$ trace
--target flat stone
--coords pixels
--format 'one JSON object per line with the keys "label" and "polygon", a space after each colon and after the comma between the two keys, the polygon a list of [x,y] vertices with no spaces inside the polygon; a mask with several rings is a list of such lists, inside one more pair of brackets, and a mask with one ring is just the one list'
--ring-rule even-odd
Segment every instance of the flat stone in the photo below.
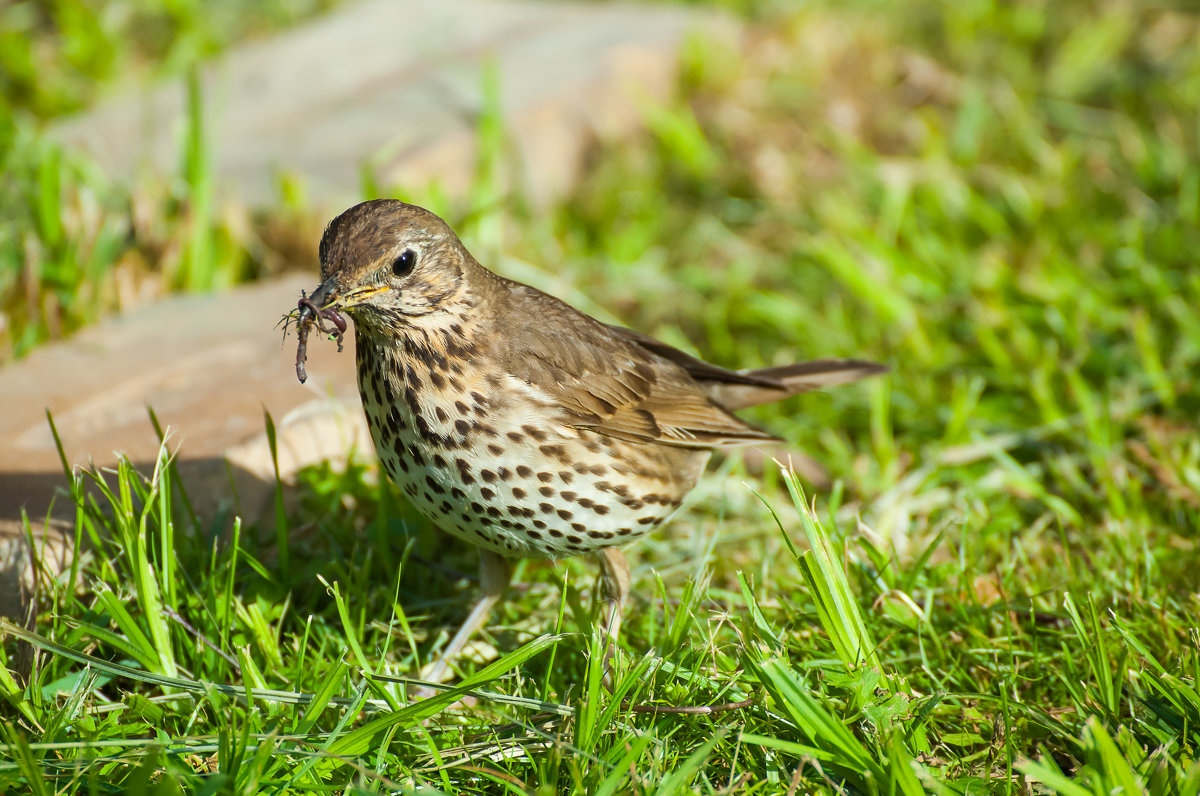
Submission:
{"label": "flat stone", "polygon": [[46,413],[52,416],[71,466],[111,466],[118,450],[136,461],[153,461],[160,445],[146,410],[151,407],[169,433],[171,448],[182,448],[191,460],[222,456],[226,449],[262,433],[264,411],[270,411],[277,421],[301,403],[330,395],[356,400],[352,346],[342,355],[318,336],[309,338],[309,381],[301,386],[294,372],[295,335],[284,336],[274,325],[299,297],[301,289],[312,288],[316,277],[294,276],[244,287],[222,294],[176,296],[88,328],[68,340],[43,347],[0,371],[0,399],[10,407],[0,418],[0,507],[13,505],[12,498],[32,491],[36,477],[62,478],[62,465]]}
{"label": "flat stone", "polygon": [[[553,3],[524,0],[375,0],[350,5],[279,36],[237,49],[201,70],[205,129],[218,191],[255,206],[277,201],[280,173],[299,175],[308,186],[308,195],[342,206],[359,196],[364,165],[380,184],[419,189],[434,181],[451,194],[465,192],[475,171],[476,131],[481,116],[492,102],[514,147],[505,153],[516,166],[508,176],[537,201],[558,194],[574,180],[590,135],[612,135],[639,125],[639,104],[660,100],[668,91],[676,68],[678,47],[690,30],[728,28],[727,20],[680,7],[605,3]],[[110,176],[127,179],[143,168],[161,176],[177,173],[183,149],[187,102],[183,80],[117,98],[55,128],[59,140],[90,153]],[[484,85],[494,80],[496,97],[489,99]]]}
{"label": "flat stone", "polygon": [[163,425],[171,429],[172,447],[182,447],[187,458],[222,456],[226,449],[263,432],[264,409],[278,419],[303,402],[329,395],[357,400],[352,339],[342,355],[318,336],[309,337],[309,381],[301,386],[294,372],[295,334],[285,337],[275,324],[317,280],[315,276],[295,275],[218,294],[176,296],[88,328],[66,341],[41,348],[0,371],[0,399],[9,408],[0,418],[0,484],[9,485],[9,473],[61,472],[60,459],[46,415],[51,412],[70,464],[112,464],[114,451],[122,451],[134,461],[153,461],[160,446],[146,409],[152,407]]}

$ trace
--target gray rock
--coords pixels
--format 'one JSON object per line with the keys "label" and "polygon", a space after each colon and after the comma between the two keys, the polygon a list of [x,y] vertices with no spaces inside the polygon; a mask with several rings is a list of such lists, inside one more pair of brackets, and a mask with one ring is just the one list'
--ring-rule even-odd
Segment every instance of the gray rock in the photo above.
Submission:
{"label": "gray rock", "polygon": [[[683,8],[661,5],[531,2],[527,0],[374,0],[350,5],[283,35],[238,49],[202,70],[204,118],[219,190],[251,205],[274,202],[280,172],[298,174],[308,184],[310,195],[342,206],[358,195],[364,163],[380,184],[423,188],[433,180],[453,194],[466,190],[474,171],[476,123],[486,104],[484,85],[490,73],[498,83],[497,107],[516,150],[508,183],[519,185],[535,199],[547,199],[570,186],[589,137],[623,132],[639,124],[639,103],[660,99],[668,91],[683,36],[696,27],[729,29],[727,21]],[[56,128],[58,139],[90,153],[110,175],[129,178],[141,167],[162,175],[178,172],[186,120],[186,92],[182,81],[118,98]]]}

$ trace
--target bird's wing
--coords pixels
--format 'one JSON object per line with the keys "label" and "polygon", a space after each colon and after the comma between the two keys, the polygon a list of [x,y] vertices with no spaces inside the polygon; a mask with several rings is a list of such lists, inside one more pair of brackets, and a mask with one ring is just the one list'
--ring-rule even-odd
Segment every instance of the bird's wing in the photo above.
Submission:
{"label": "bird's wing", "polygon": [[715,403],[689,371],[697,368],[709,378],[767,387],[773,382],[714,367],[644,335],[603,324],[551,297],[538,293],[520,315],[519,328],[506,333],[505,350],[498,352],[508,372],[543,391],[565,412],[567,424],[627,440],[690,447],[711,447],[777,439],[770,434],[746,423]]}

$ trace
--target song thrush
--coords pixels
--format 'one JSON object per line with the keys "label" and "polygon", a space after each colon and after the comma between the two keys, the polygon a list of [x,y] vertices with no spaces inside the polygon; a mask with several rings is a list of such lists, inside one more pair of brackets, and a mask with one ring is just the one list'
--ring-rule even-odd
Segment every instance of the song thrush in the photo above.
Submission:
{"label": "song thrush", "polygon": [[[603,593],[610,603],[609,632],[615,635],[629,587],[629,568],[619,548],[662,525],[696,483],[713,448],[777,439],[731,414],[735,410],[880,373],[887,368],[865,361],[827,359],[764,369],[732,371],[705,362],[643,334],[601,322],[536,289],[496,275],[476,261],[442,219],[425,209],[393,200],[377,200],[353,206],[329,223],[319,247],[322,281],[312,295],[301,300],[297,318],[302,347],[309,325],[332,321],[340,341],[344,311],[354,320],[359,390],[375,446],[385,471],[419,511],[448,533],[479,547],[482,596],[426,677],[438,682],[510,582],[509,557],[559,558],[594,552],[600,554]],[[298,373],[303,381],[303,346],[297,355]]]}

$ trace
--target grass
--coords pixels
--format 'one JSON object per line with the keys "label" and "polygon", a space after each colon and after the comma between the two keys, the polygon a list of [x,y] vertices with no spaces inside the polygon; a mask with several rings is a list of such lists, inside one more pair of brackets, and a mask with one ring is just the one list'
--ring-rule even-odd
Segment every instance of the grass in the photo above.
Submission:
{"label": "grass", "polygon": [[[647,113],[647,139],[597,148],[585,181],[563,206],[539,213],[481,188],[480,208],[448,207],[473,252],[502,271],[726,365],[771,365],[801,356],[858,355],[893,364],[889,378],[758,409],[750,415],[789,440],[789,447],[721,458],[672,526],[634,548],[636,605],[626,621],[611,694],[601,685],[593,571],[586,562],[527,563],[454,692],[410,705],[403,684],[462,617],[472,556],[429,527],[364,464],[304,473],[301,506],[277,528],[197,527],[165,455],[152,475],[121,466],[104,488],[75,489],[85,589],[49,582],[35,634],[45,653],[28,686],[6,677],[0,788],[16,791],[412,791],[544,793],[1195,793],[1200,787],[1196,570],[1200,507],[1197,370],[1200,365],[1200,146],[1195,108],[1200,107],[1200,20],[1186,12],[1131,3],[968,3],[755,8],[764,25],[740,51],[701,41],[689,49],[678,101]],[[749,708],[680,714],[644,712],[645,706],[726,706],[748,699]],[[444,712],[466,690],[478,692],[474,708]]]}

